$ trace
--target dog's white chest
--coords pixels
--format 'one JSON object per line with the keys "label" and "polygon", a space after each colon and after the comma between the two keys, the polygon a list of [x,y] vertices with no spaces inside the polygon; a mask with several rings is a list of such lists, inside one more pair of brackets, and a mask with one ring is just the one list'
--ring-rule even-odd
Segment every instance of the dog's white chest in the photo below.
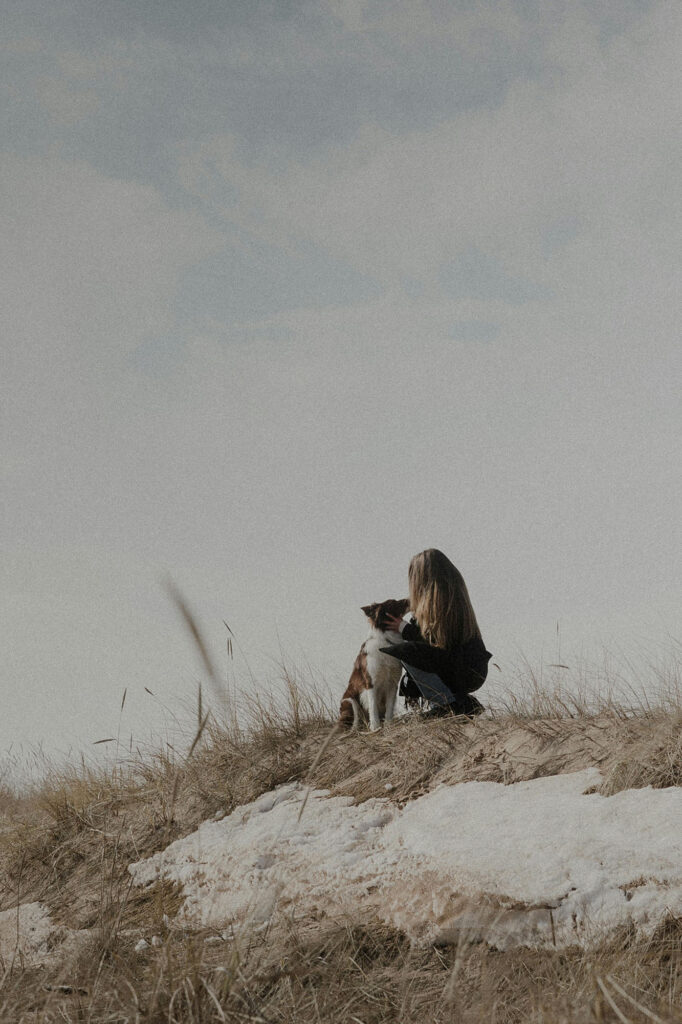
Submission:
{"label": "dog's white chest", "polygon": [[382,652],[380,648],[400,639],[399,634],[387,633],[382,633],[378,635],[371,635],[365,643],[367,674],[374,692],[371,699],[368,690],[363,691],[359,696],[364,708],[368,709],[370,700],[374,701],[379,712],[383,713],[384,709],[394,701],[401,672],[400,663],[395,659]]}

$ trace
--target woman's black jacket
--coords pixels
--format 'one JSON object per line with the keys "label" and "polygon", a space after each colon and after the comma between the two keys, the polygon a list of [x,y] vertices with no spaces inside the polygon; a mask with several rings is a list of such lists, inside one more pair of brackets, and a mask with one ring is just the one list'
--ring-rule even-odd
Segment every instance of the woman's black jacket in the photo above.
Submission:
{"label": "woman's black jacket", "polygon": [[[488,663],[492,655],[486,649],[480,638],[475,638],[460,645],[456,645],[447,650],[430,644],[425,641],[416,622],[408,622],[402,629],[403,642],[381,649],[386,653],[399,659],[409,670],[410,666],[426,671],[436,673],[456,697],[474,692],[482,686],[487,676]],[[409,678],[403,681],[401,692],[403,696],[417,698],[422,695],[415,683]]]}

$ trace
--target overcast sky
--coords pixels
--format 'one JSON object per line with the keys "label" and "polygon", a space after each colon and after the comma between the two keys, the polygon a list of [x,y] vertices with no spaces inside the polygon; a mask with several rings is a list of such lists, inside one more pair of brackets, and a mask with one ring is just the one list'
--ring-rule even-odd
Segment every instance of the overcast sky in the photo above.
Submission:
{"label": "overcast sky", "polygon": [[157,709],[145,686],[168,704],[191,692],[202,672],[159,581],[170,574],[198,614],[224,669],[225,618],[259,679],[283,650],[342,690],[365,629],[361,604],[406,593],[408,559],[426,546],[443,548],[465,575],[486,642],[505,674],[518,651],[551,653],[558,621],[565,650],[680,639],[681,355],[679,340],[680,200],[680,4],[662,0],[3,0],[1,222],[3,560],[0,746],[41,743],[60,750],[111,734],[127,686],[124,733],[155,726]]}

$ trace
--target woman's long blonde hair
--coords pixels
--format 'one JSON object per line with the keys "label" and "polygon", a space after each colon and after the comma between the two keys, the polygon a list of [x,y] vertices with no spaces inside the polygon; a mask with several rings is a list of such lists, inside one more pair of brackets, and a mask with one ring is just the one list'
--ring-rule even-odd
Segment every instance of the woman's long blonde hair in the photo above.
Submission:
{"label": "woman's long blonde hair", "polygon": [[436,549],[428,549],[414,556],[410,562],[408,576],[411,609],[425,639],[432,644],[446,649],[455,644],[461,644],[481,636],[475,615],[464,580],[460,572],[442,552]]}

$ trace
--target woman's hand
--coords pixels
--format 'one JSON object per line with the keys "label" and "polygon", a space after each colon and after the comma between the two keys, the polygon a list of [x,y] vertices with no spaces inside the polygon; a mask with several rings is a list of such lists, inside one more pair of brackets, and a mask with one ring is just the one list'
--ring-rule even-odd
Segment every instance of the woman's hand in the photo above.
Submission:
{"label": "woman's hand", "polygon": [[403,623],[403,618],[399,616],[386,615],[385,621],[386,621],[388,630],[391,631],[400,633],[401,631],[400,627]]}

